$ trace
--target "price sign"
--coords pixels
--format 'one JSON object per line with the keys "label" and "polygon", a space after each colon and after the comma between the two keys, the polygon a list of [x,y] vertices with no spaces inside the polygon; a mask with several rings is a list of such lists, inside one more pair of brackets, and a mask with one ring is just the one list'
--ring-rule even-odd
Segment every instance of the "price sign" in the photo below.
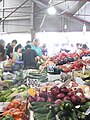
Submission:
{"label": "price sign", "polygon": [[31,78],[30,76],[26,76],[26,78],[25,78],[27,82],[27,85],[31,87],[39,86],[40,83],[39,83],[38,79]]}

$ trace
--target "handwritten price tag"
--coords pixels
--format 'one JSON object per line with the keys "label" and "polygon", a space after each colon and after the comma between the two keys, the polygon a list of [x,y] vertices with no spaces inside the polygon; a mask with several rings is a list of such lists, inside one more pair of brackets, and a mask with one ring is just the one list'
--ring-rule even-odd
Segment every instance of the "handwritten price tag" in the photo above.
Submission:
{"label": "handwritten price tag", "polygon": [[31,78],[30,76],[26,76],[26,78],[25,78],[27,81],[27,85],[31,87],[39,86],[40,83],[39,83],[38,79]]}

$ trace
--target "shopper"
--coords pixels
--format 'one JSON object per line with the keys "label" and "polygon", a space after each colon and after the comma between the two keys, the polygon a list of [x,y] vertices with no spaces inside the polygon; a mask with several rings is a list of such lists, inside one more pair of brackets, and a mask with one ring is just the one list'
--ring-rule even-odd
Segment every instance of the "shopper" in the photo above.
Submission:
{"label": "shopper", "polygon": [[2,39],[0,39],[0,45],[4,46],[5,48],[5,41]]}
{"label": "shopper", "polygon": [[4,61],[6,59],[5,46],[5,41],[1,39],[0,40],[0,61]]}
{"label": "shopper", "polygon": [[14,51],[12,59],[14,63],[13,66],[13,71],[19,71],[21,69],[22,65],[22,60],[21,62],[22,58],[22,54],[21,51],[22,47],[21,44],[18,44],[15,48],[15,53]]}
{"label": "shopper", "polygon": [[82,44],[81,43],[77,43],[76,46],[76,51],[75,51],[79,56],[81,54],[82,50]]}
{"label": "shopper", "polygon": [[6,58],[4,46],[0,44],[0,62],[5,60]]}
{"label": "shopper", "polygon": [[41,58],[42,54],[42,51],[40,47],[39,48],[40,42],[40,40],[35,38],[32,42],[33,43],[30,43],[31,48],[37,52],[38,56],[40,56]]}
{"label": "shopper", "polygon": [[21,44],[18,44],[15,48],[15,52],[13,54],[13,59],[14,61],[18,61],[21,60],[22,55],[21,52],[22,48]]}
{"label": "shopper", "polygon": [[12,55],[15,49],[17,42],[17,40],[13,40],[11,43],[11,46],[9,43],[6,47],[6,56],[7,54],[9,58],[12,58]]}
{"label": "shopper", "polygon": [[26,49],[22,54],[22,59],[24,63],[24,68],[27,69],[36,69],[37,67],[36,59],[39,59],[38,55],[35,50],[31,49],[31,46],[30,45],[26,45],[25,48]]}
{"label": "shopper", "polygon": [[31,41],[28,40],[26,43],[26,45],[30,45]]}
{"label": "shopper", "polygon": [[0,46],[0,68],[4,69],[3,68],[4,62],[6,60],[6,56],[4,47],[1,43]]}
{"label": "shopper", "polygon": [[85,44],[83,44],[82,46],[82,50],[83,49],[89,50],[88,46]]}
{"label": "shopper", "polygon": [[46,60],[48,59],[48,56],[43,55],[42,52],[41,47],[39,47],[40,43],[40,40],[35,38],[30,45],[33,50],[35,50],[38,55],[41,59]]}
{"label": "shopper", "polygon": [[41,48],[42,52],[43,55],[47,55],[47,51],[46,44],[44,43]]}

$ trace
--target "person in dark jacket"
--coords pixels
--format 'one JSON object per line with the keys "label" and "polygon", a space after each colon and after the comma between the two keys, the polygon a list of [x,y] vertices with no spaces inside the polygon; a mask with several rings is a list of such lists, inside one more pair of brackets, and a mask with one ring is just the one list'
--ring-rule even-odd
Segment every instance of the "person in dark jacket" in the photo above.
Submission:
{"label": "person in dark jacket", "polygon": [[5,47],[5,41],[2,39],[0,39],[0,45],[3,45],[1,46]]}
{"label": "person in dark jacket", "polygon": [[6,60],[6,56],[4,46],[0,44],[0,62]]}
{"label": "person in dark jacket", "polygon": [[9,58],[12,58],[12,55],[16,46],[17,42],[17,40],[13,40],[11,44],[12,45],[8,44],[6,47],[6,56],[7,54]]}
{"label": "person in dark jacket", "polygon": [[37,67],[36,59],[40,59],[39,58],[35,50],[31,49],[31,46],[30,45],[26,45],[25,48],[25,50],[22,54],[22,59],[24,63],[24,68],[27,69],[36,69]]}

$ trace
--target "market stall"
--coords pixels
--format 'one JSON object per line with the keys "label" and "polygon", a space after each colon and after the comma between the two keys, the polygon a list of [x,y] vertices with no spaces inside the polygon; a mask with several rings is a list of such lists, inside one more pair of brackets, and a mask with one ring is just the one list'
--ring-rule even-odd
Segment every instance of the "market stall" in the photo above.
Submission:
{"label": "market stall", "polygon": [[[89,51],[83,52],[83,51],[79,54],[74,53],[72,54],[60,53],[60,54],[51,58],[48,58],[48,60],[40,65],[40,70],[32,69],[28,69],[26,70],[22,69],[19,71],[14,71],[13,73],[7,72],[1,69],[0,74],[0,79],[1,77],[0,84],[1,88],[0,95],[0,102],[4,103],[4,106],[1,111],[1,119],[3,120],[8,118],[10,119],[19,120],[23,119],[24,120],[72,120],[89,120],[90,118],[90,82],[89,84],[90,76],[90,71],[89,66],[90,62],[89,57]],[[9,103],[5,105],[8,101]]]}

